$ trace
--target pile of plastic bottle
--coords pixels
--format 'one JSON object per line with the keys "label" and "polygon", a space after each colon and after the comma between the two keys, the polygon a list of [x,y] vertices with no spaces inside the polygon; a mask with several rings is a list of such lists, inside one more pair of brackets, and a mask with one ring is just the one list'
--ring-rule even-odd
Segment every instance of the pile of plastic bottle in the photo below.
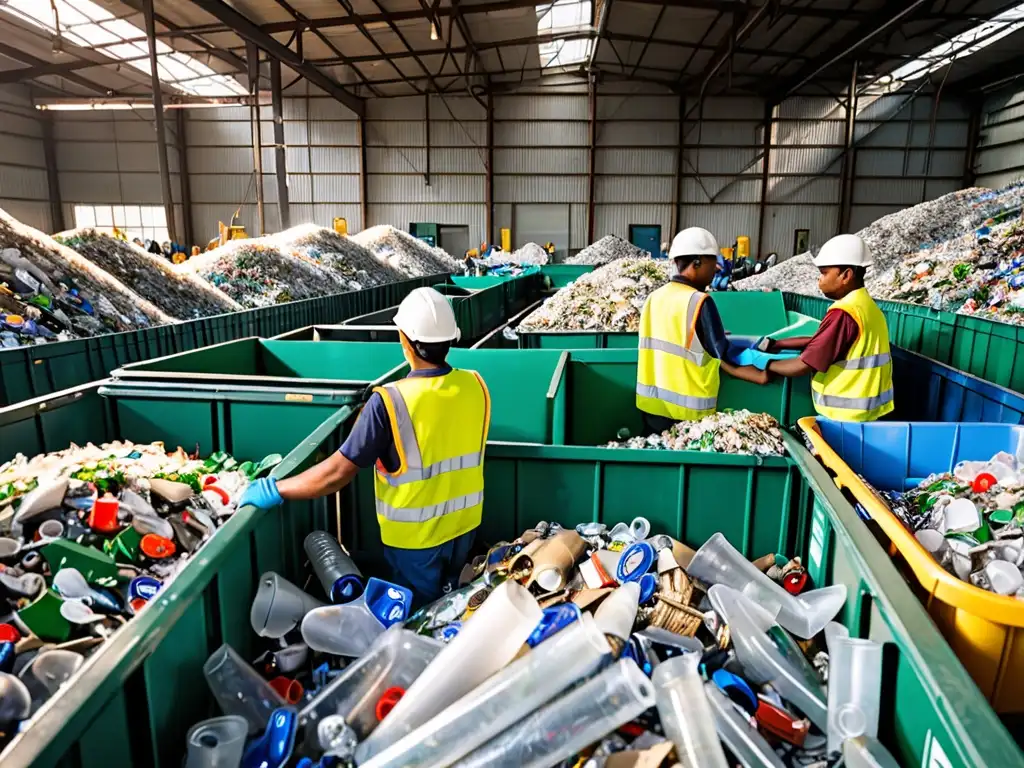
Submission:
{"label": "pile of plastic bottle", "polygon": [[976,586],[998,594],[1024,597],[1024,475],[1016,457],[1002,451],[987,461],[962,461],[950,472],[932,475],[922,481],[918,487],[905,493],[889,492],[880,494],[894,513],[915,536],[921,544],[947,571]]}
{"label": "pile of plastic bottle", "polygon": [[273,456],[258,465],[237,462],[223,451],[203,460],[189,456],[181,449],[168,454],[162,444],[116,443],[89,445],[29,458],[21,455],[0,466],[0,745],[30,726],[33,714],[71,679],[91,652],[147,606],[232,513],[249,480],[281,459]]}
{"label": "pile of plastic bottle", "polygon": [[363,578],[346,553],[322,530],[309,535],[304,547],[328,601],[323,602],[273,572],[262,575],[251,615],[253,626],[267,650],[250,664],[225,645],[208,660],[204,673],[224,716],[196,724],[188,735],[186,766],[356,766],[360,768],[495,767],[602,765],[611,755],[643,755],[644,766],[681,765],[720,768],[737,764],[775,768],[833,764],[842,753],[848,766],[897,766],[877,738],[881,688],[882,644],[853,638],[833,620],[848,599],[844,584],[815,589],[801,562],[772,554],[751,563],[719,533],[695,551],[666,535],[653,535],[645,518],[613,526],[590,522],[573,529],[543,522],[467,565],[462,586],[409,616],[411,594],[397,585]]}

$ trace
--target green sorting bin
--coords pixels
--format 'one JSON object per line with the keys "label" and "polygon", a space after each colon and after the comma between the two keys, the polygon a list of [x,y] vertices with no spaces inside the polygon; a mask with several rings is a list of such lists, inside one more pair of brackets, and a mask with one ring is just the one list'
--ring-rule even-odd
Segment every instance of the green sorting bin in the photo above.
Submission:
{"label": "green sorting bin", "polygon": [[[302,541],[310,531],[332,527],[333,498],[308,502],[289,502],[285,511],[263,512],[250,507],[239,510],[140,616],[119,631],[91,657],[77,675],[35,718],[31,727],[16,738],[0,758],[5,768],[146,766],[152,768],[175,768],[183,763],[186,731],[197,721],[218,713],[202,674],[202,664],[221,643],[231,643],[243,656],[252,657],[257,639],[249,625],[249,609],[256,590],[258,574],[271,569],[296,580],[304,565]],[[144,405],[99,396],[100,381],[67,392],[0,409],[0,441],[4,454],[57,450],[75,442],[127,439],[138,441],[163,440],[168,446],[181,445],[193,450],[198,439],[201,451],[228,450],[241,460],[261,458],[268,443],[258,434],[228,422],[209,439],[200,416],[184,412],[174,403],[154,402]],[[353,410],[342,407],[312,433],[292,442],[292,449],[273,473],[280,478],[306,467],[337,448],[352,420]]]}
{"label": "green sorting bin", "polygon": [[332,322],[397,304],[414,288],[433,284],[445,276],[429,276],[371,288],[250,310],[230,313],[144,330],[104,335],[92,338],[0,350],[0,407],[104,378],[114,369],[130,363],[250,336],[272,336],[315,323]]}
{"label": "green sorting bin", "polygon": [[550,288],[556,290],[564,287],[577,279],[581,276],[593,271],[597,267],[593,265],[556,264],[550,264],[541,266],[541,274],[545,279],[545,283],[550,283]]}
{"label": "green sorting bin", "polygon": [[[750,556],[777,549],[804,556],[816,585],[846,583],[851,596],[840,618],[853,635],[887,641],[885,691],[879,736],[904,766],[1024,766],[1021,754],[950,651],[894,567],[821,468],[798,442],[788,437],[791,459],[760,459],[702,454],[495,443],[488,445],[486,467],[488,489],[481,538],[491,542],[511,538],[540,519],[576,522],[595,519],[610,524],[646,514],[657,532],[671,533],[694,546],[719,529]],[[275,511],[242,510],[141,616],[111,640],[3,756],[5,768],[75,766],[94,768],[128,765],[174,768],[181,764],[187,730],[195,722],[218,713],[202,676],[202,663],[224,641],[249,658],[257,649],[247,616],[259,573],[271,569],[300,584],[307,577],[300,544],[307,532],[340,522],[344,542],[365,565],[379,553],[370,479],[364,475],[340,494],[341,515],[334,515],[334,499],[289,503]],[[21,433],[47,437],[51,449],[66,442],[61,428],[107,410],[112,431],[91,436],[95,441],[121,436],[114,425],[122,404],[115,398],[104,404],[95,385],[67,398],[64,406],[21,408]],[[344,407],[292,451],[274,473],[282,477],[337,448],[353,415]],[[172,407],[156,406],[147,415],[150,428],[176,437],[183,427]],[[12,409],[0,410],[0,435],[5,445],[16,422]],[[57,422],[54,415],[68,407],[77,413]]]}
{"label": "green sorting bin", "polygon": [[[635,406],[638,349],[570,350],[567,377],[569,396],[569,413],[567,443],[571,445],[599,445],[615,439],[618,431],[625,426],[632,435],[644,435],[641,413]],[[797,419],[814,413],[808,376],[796,379],[778,378],[763,386],[743,381],[722,373],[718,402],[718,410],[746,408],[755,412],[765,412],[777,418],[784,425],[795,423]]]}

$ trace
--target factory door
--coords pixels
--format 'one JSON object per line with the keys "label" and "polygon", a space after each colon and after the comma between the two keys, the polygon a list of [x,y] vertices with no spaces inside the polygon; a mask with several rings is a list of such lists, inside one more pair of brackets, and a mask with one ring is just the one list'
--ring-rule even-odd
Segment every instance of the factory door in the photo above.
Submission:
{"label": "factory door", "polygon": [[660,250],[661,227],[652,225],[637,225],[631,224],[629,227],[629,239],[632,244],[650,253],[652,257],[658,257]]}

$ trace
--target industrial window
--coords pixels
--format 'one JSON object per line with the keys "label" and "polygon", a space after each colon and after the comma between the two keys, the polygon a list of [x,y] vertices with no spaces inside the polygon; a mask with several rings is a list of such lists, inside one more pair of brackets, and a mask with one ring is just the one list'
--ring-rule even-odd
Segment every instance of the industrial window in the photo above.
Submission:
{"label": "industrial window", "polygon": [[542,68],[553,68],[571,66],[584,62],[589,57],[592,39],[583,35],[588,35],[592,30],[592,5],[590,0],[555,0],[555,2],[537,5],[538,20],[537,27],[539,35],[549,34],[552,38],[539,44],[538,49]]}
{"label": "industrial window", "polygon": [[131,239],[138,238],[143,240],[154,239],[161,243],[169,240],[165,211],[162,206],[116,205],[96,205],[76,204],[74,208],[75,228],[92,227],[107,229],[116,227],[124,232]]}
{"label": "industrial window", "polygon": [[[110,58],[124,63],[148,75],[150,71],[148,56],[149,49],[144,29],[116,15],[92,0],[4,0],[0,5],[4,11],[44,29],[57,37],[53,44],[58,51],[62,40],[79,47],[97,51]],[[158,39],[156,44],[158,79],[187,94],[205,97],[221,97],[247,94],[246,89],[231,76],[219,73],[191,56],[176,51]]]}

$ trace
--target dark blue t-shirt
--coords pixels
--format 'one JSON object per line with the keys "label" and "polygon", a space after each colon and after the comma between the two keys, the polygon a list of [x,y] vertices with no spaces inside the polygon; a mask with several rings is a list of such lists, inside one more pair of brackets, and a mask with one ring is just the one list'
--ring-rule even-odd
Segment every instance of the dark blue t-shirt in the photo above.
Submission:
{"label": "dark blue t-shirt", "polygon": [[[729,344],[721,318],[713,299],[709,296],[702,304],[699,311],[696,329],[697,336],[705,351],[712,357],[720,360],[727,359]],[[677,275],[672,278],[672,282],[676,282],[691,287],[686,281]]]}
{"label": "dark blue t-shirt", "polygon": [[[348,437],[339,450],[344,457],[362,469],[373,465],[379,459],[388,472],[394,472],[398,470],[400,463],[386,407],[380,394],[374,392],[365,405]],[[444,376],[453,370],[450,366],[445,365],[439,368],[425,369],[411,372],[408,377],[431,377]]]}

